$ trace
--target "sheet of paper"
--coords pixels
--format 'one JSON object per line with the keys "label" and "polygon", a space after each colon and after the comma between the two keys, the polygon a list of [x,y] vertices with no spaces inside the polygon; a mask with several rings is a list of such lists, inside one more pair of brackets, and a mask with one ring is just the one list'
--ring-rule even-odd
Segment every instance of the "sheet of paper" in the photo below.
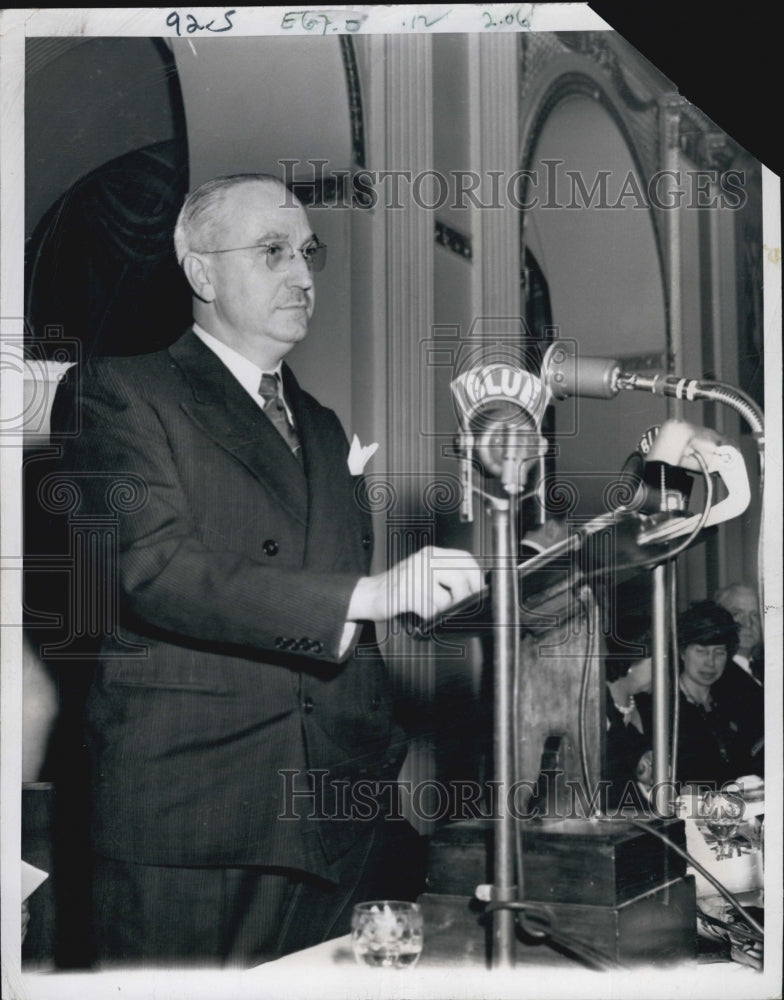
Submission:
{"label": "sheet of paper", "polygon": [[22,860],[22,901],[26,900],[49,876],[47,872],[35,867]]}

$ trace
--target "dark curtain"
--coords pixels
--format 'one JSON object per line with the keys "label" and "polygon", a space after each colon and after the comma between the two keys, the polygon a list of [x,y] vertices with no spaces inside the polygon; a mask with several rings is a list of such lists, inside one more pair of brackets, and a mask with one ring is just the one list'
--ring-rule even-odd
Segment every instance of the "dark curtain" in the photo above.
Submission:
{"label": "dark curtain", "polygon": [[174,225],[188,187],[188,168],[181,141],[173,140],[158,143],[111,160],[73,185],[44,215],[31,237],[26,254],[26,310],[29,354],[48,359],[58,355],[62,342],[78,341],[82,356],[144,354],[172,344],[190,320],[190,293],[175,259],[172,240]]}

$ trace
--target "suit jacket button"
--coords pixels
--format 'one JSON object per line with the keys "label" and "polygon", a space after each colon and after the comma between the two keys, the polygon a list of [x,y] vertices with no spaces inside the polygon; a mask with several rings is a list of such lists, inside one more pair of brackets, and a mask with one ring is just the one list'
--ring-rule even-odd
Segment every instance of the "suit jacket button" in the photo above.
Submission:
{"label": "suit jacket button", "polygon": [[314,641],[311,645],[312,651],[317,654],[321,654],[324,648],[323,644],[319,641]]}
{"label": "suit jacket button", "polygon": [[371,548],[372,542],[372,536],[369,534],[365,534],[362,538],[361,542],[363,549],[368,550]]}
{"label": "suit jacket button", "polygon": [[275,647],[279,649],[283,648],[284,644],[284,638],[280,636],[276,636],[274,640]]}
{"label": "suit jacket button", "polygon": [[371,710],[378,710],[381,704],[381,700],[379,696],[374,696],[371,701]]}
{"label": "suit jacket button", "polygon": [[273,539],[268,539],[263,542],[262,549],[267,556],[275,556],[279,550],[279,544]]}
{"label": "suit jacket button", "polygon": [[314,704],[313,699],[309,697],[305,697],[302,704],[303,710],[306,714],[312,713],[314,709]]}

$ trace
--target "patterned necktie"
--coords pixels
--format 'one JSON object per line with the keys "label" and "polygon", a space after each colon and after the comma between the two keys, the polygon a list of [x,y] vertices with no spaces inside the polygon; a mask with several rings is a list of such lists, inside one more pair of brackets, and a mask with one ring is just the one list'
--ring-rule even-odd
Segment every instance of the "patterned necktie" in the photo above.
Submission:
{"label": "patterned necktie", "polygon": [[280,395],[280,377],[275,374],[263,374],[258,392],[264,398],[264,411],[295,455],[300,457],[300,443],[297,433],[290,423],[285,406]]}

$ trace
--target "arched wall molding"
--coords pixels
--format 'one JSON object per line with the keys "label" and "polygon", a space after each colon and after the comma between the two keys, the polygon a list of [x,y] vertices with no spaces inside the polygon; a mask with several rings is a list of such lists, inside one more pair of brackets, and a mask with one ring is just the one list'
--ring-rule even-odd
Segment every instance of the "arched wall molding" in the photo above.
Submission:
{"label": "arched wall molding", "polygon": [[556,73],[561,72],[552,65],[552,59],[559,54],[576,56],[584,72],[598,75],[603,85],[615,99],[619,111],[624,114],[644,158],[647,132],[647,147],[655,155],[649,169],[656,169],[655,131],[647,116],[665,96],[678,102],[683,126],[679,138],[679,147],[699,169],[728,169],[745,156],[745,151],[699,109],[680,96],[675,85],[651,66],[633,48],[614,32],[560,32],[553,35],[523,36],[524,62],[535,76],[543,61],[541,52],[546,50],[548,67]]}
{"label": "arched wall molding", "polygon": [[[669,98],[670,91],[656,92],[652,84],[647,87],[632,75],[625,76],[617,57],[608,55],[601,60],[593,55],[604,44],[583,42],[584,35],[569,38],[569,46],[557,35],[521,39],[519,167],[524,171],[543,170],[540,156],[558,157],[560,144],[553,125],[568,102],[578,100],[575,113],[579,121],[586,112],[588,121],[600,121],[616,135],[618,147],[605,167],[618,171],[617,178],[622,179],[632,170],[643,191],[660,165],[662,152],[661,107],[662,92]],[[652,289],[651,278],[662,291],[652,291],[649,318],[656,321],[657,338],[644,346],[638,340],[633,351],[645,351],[637,360],[645,363],[637,366],[656,370],[670,365],[673,319],[670,310],[669,258],[668,253],[669,221],[655,218],[665,213],[649,210],[635,213],[627,221],[646,233],[645,278]],[[521,257],[524,262],[528,248],[538,253],[537,239],[538,224],[530,228],[535,216],[543,226],[551,213],[540,209],[520,210]],[[571,159],[583,141],[566,137],[563,155],[567,161],[558,171],[582,164],[582,157]],[[585,161],[591,171],[605,166],[600,147],[591,142],[592,130],[585,129],[584,138],[594,154]],[[523,174],[522,204],[529,203],[540,188],[533,177]],[[599,236],[604,230],[603,223],[611,221],[595,217]],[[586,175],[585,182],[589,190],[595,179]],[[548,280],[559,280],[555,274],[545,273]],[[618,160],[620,145],[627,151]],[[580,219],[582,232],[589,220]],[[587,353],[602,353],[601,349],[591,351],[586,343]],[[611,179],[610,183],[616,191],[619,184]],[[531,293],[523,288],[526,301]],[[614,219],[621,226],[627,222]],[[613,350],[624,350],[619,344]]]}
{"label": "arched wall molding", "polygon": [[[67,191],[109,161],[157,143],[174,142],[182,168],[187,170],[187,125],[179,75],[170,46],[161,38],[107,37],[88,38],[28,37],[25,48],[25,234],[29,238],[45,214]],[[96,90],[95,79],[102,79],[102,87]]]}
{"label": "arched wall molding", "polygon": [[[365,121],[362,96],[361,77],[353,37],[341,34],[338,39],[345,75],[351,149],[351,169],[355,171],[367,168],[367,157]],[[345,204],[349,198],[355,207],[361,208],[368,207],[365,200],[346,189],[346,174],[339,170],[337,175],[317,175],[311,180],[299,183],[295,181],[288,185],[305,205]]]}
{"label": "arched wall molding", "polygon": [[[638,96],[627,83],[618,88],[619,70],[617,59],[607,60],[604,65],[566,47],[559,38],[524,36],[522,48],[520,142],[520,162],[522,170],[531,170],[537,145],[549,117],[562,102],[577,96],[587,97],[596,102],[605,110],[621,133],[641,182],[646,185],[661,165],[660,134],[660,99],[653,95],[646,98]],[[671,295],[666,276],[666,248],[668,235],[662,213],[652,211],[652,216],[657,252],[664,290],[666,314],[669,320]],[[521,215],[521,241],[523,256],[525,251],[525,211]],[[522,200],[527,202],[529,182],[526,177]],[[546,51],[550,58],[542,58]]]}
{"label": "arched wall molding", "polygon": [[367,164],[364,119],[360,79],[353,39],[348,35],[340,35],[339,37],[346,78],[350,119],[352,154],[355,168],[365,168]]}
{"label": "arched wall molding", "polygon": [[[521,35],[520,167],[530,170],[533,156],[546,121],[561,102],[578,95],[597,101],[607,112],[623,136],[639,176],[646,186],[658,170],[679,168],[682,155],[698,170],[722,171],[746,162],[746,152],[699,110],[681,97],[672,83],[650,67],[621,38],[607,31]],[[680,356],[680,313],[678,212],[651,211],[664,290],[670,362],[676,367]],[[521,239],[524,245],[525,218],[523,213]]]}
{"label": "arched wall molding", "polygon": [[[750,176],[751,191],[760,168],[736,142],[679,94],[676,87],[612,31],[587,33],[522,35],[520,45],[520,167],[530,170],[541,137],[551,114],[565,101],[578,95],[596,102],[605,110],[623,137],[641,184],[646,185],[655,172],[664,169],[710,171],[742,170]],[[700,256],[683,260],[682,239],[694,240],[694,220],[677,211],[650,210],[662,279],[667,337],[667,368],[682,375],[692,373],[696,367],[728,369],[738,378],[737,366],[746,355],[760,358],[748,346],[755,334],[755,322],[747,319],[759,298],[753,262],[748,259],[761,240],[751,194],[748,206],[734,218],[736,233],[733,242],[728,221],[716,210],[700,214],[699,247],[687,250]],[[753,535],[744,522],[719,533],[737,548],[756,548],[751,542],[740,544],[740,536]],[[704,299],[697,325],[686,341],[682,325],[690,313],[693,321],[696,295]],[[697,267],[702,277],[697,293],[684,284],[684,275]],[[694,419],[699,413],[670,403],[669,415]],[[733,342],[731,310],[737,309],[740,342]],[[718,554],[725,574],[733,572],[733,557]],[[525,254],[527,212],[521,212],[521,245]],[[702,557],[694,551],[684,563],[696,564]],[[690,354],[687,371],[681,368]]]}
{"label": "arched wall molding", "polygon": [[[642,174],[645,178],[658,167],[658,127],[657,102],[666,89],[641,95],[626,82],[621,85],[617,58],[600,57],[608,43],[598,40],[590,47],[564,44],[561,36],[544,34],[522,36],[520,109],[521,164],[530,156],[545,120],[556,104],[575,93],[591,96],[602,103],[617,123],[627,141]],[[589,36],[597,33],[584,33]]]}
{"label": "arched wall molding", "polygon": [[[531,124],[524,137],[521,160],[525,169],[529,167],[540,135],[549,116],[561,102],[575,96],[587,96],[600,104],[610,115],[624,137],[641,177],[647,180],[655,169],[641,153],[630,122],[621,107],[601,80],[582,69],[571,69],[567,71],[562,68],[548,86],[540,100]],[[656,110],[657,104],[655,100],[651,106]]]}

